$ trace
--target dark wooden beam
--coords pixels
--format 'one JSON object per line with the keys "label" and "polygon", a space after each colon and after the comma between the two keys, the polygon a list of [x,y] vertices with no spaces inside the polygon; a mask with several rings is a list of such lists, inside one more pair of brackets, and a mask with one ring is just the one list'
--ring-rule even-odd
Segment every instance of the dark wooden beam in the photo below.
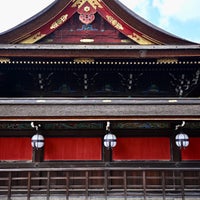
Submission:
{"label": "dark wooden beam", "polygon": [[178,45],[180,46],[174,45],[148,45],[150,46],[144,45],[113,45],[38,45],[34,45],[0,45],[0,57],[7,58],[18,58],[22,57],[27,58],[47,58],[45,59],[54,58],[106,58],[137,58],[158,58],[190,58],[194,57],[199,58],[200,54],[200,45]]}

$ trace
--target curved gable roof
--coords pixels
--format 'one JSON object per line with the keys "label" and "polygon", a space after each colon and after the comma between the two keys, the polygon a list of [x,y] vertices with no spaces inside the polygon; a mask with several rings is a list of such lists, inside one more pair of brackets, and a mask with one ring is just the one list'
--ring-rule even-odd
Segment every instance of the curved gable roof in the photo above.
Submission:
{"label": "curved gable roof", "polygon": [[174,44],[181,45],[194,44],[194,43],[183,39],[173,35],[157,27],[140,17],[122,4],[117,0],[64,0],[58,0],[51,5],[46,9],[41,12],[27,21],[16,27],[15,28],[0,35],[0,43],[34,43],[56,30],[65,23],[66,23],[68,19],[74,15],[82,6],[87,4],[94,8],[107,22],[120,32],[126,36],[133,41],[139,44],[167,44],[169,45]]}

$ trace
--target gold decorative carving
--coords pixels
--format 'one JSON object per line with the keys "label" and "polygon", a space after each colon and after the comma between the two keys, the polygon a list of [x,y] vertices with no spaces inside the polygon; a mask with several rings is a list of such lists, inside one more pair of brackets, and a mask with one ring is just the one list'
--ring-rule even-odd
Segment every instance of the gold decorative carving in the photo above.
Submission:
{"label": "gold decorative carving", "polygon": [[115,19],[111,16],[107,15],[106,17],[109,22],[116,28],[119,30],[124,30],[123,26],[121,25],[123,24],[121,24]]}
{"label": "gold decorative carving", "polygon": [[157,60],[157,64],[171,64],[178,63],[178,59],[174,58],[162,58]]}
{"label": "gold decorative carving", "polygon": [[155,44],[149,40],[146,39],[139,35],[135,33],[132,33],[132,35],[128,35],[128,37],[137,43],[142,45],[146,45]]}
{"label": "gold decorative carving", "polygon": [[162,45],[163,43],[150,37],[146,35],[142,35],[142,37],[150,41],[154,44],[157,44]]}
{"label": "gold decorative carving", "polygon": [[94,41],[94,39],[90,39],[84,38],[86,39],[80,39],[80,42],[85,43],[93,43]]}
{"label": "gold decorative carving", "polygon": [[79,8],[83,6],[84,4],[84,3],[88,2],[94,9],[97,9],[97,6],[99,8],[103,8],[101,4],[100,5],[101,0],[72,0],[74,1],[71,1],[75,3],[71,6],[74,7],[78,7]]}
{"label": "gold decorative carving", "polygon": [[0,64],[3,64],[10,63],[10,59],[8,58],[1,58],[0,56]]}
{"label": "gold decorative carving", "polygon": [[123,39],[122,38],[121,43],[130,43],[133,42],[129,39]]}
{"label": "gold decorative carving", "polygon": [[37,32],[37,33],[33,35],[22,41],[20,42],[23,44],[32,44],[36,42],[42,38],[46,36],[46,34],[42,34],[41,32]]}
{"label": "gold decorative carving", "polygon": [[63,15],[53,23],[50,27],[50,29],[55,29],[65,22],[67,20],[68,16],[68,14],[64,14],[66,15]]}
{"label": "gold decorative carving", "polygon": [[90,7],[89,6],[85,6],[84,9],[85,12],[89,12],[90,11]]}
{"label": "gold decorative carving", "polygon": [[93,63],[94,61],[94,59],[90,58],[78,58],[73,60],[75,61],[73,62],[78,63],[85,64],[89,63]]}

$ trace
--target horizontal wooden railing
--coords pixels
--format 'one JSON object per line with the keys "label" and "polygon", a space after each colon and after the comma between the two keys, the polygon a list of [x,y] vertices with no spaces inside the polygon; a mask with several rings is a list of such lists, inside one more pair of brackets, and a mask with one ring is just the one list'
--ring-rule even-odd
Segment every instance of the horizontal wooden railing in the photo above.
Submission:
{"label": "horizontal wooden railing", "polygon": [[90,197],[101,197],[106,200],[110,197],[120,197],[120,199],[125,199],[137,197],[137,198],[147,200],[145,199],[156,197],[164,200],[168,198],[178,198],[183,200],[187,198],[187,197],[194,198],[200,197],[200,168],[172,168],[128,167],[65,167],[56,168],[52,167],[48,168],[10,168],[0,169],[0,198],[9,200],[13,197],[23,197],[28,200],[32,197],[38,196],[45,197],[47,200],[55,196],[65,196],[67,200],[70,197],[83,196],[86,200]]}

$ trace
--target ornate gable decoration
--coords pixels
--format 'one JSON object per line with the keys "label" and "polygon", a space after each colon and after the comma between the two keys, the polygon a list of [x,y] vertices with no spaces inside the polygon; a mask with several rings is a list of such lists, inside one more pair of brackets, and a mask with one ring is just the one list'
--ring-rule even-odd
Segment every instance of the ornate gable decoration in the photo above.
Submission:
{"label": "ornate gable decoration", "polygon": [[[102,0],[71,0],[67,7],[63,9],[63,11],[41,27],[28,35],[25,39],[21,40],[20,43],[31,44],[35,43],[46,37],[48,35],[52,33],[59,28],[69,21],[75,14],[79,14],[79,21],[86,26],[90,25],[92,26],[95,20],[97,13],[108,23],[116,30],[122,34],[127,41],[129,40],[141,45],[160,44],[160,42],[154,40],[138,31],[124,21],[115,14],[111,9],[106,6]],[[86,38],[88,32],[84,31],[81,34],[83,38],[78,41],[81,42],[85,42],[89,41],[92,42],[97,43],[94,38]],[[111,35],[107,35],[107,37],[111,37]],[[121,42],[125,42],[124,38]],[[106,35],[103,36],[106,37]]]}
{"label": "ornate gable decoration", "polygon": [[74,0],[71,2],[75,2],[72,6],[72,7],[76,7],[81,8],[87,1],[96,11],[97,7],[102,8],[103,8],[101,4],[100,5],[101,0]]}
{"label": "ornate gable decoration", "polygon": [[96,9],[87,2],[83,5],[85,6],[80,7],[77,12],[80,14],[79,17],[79,19],[82,23],[87,25],[92,23],[95,19],[95,17]]}

